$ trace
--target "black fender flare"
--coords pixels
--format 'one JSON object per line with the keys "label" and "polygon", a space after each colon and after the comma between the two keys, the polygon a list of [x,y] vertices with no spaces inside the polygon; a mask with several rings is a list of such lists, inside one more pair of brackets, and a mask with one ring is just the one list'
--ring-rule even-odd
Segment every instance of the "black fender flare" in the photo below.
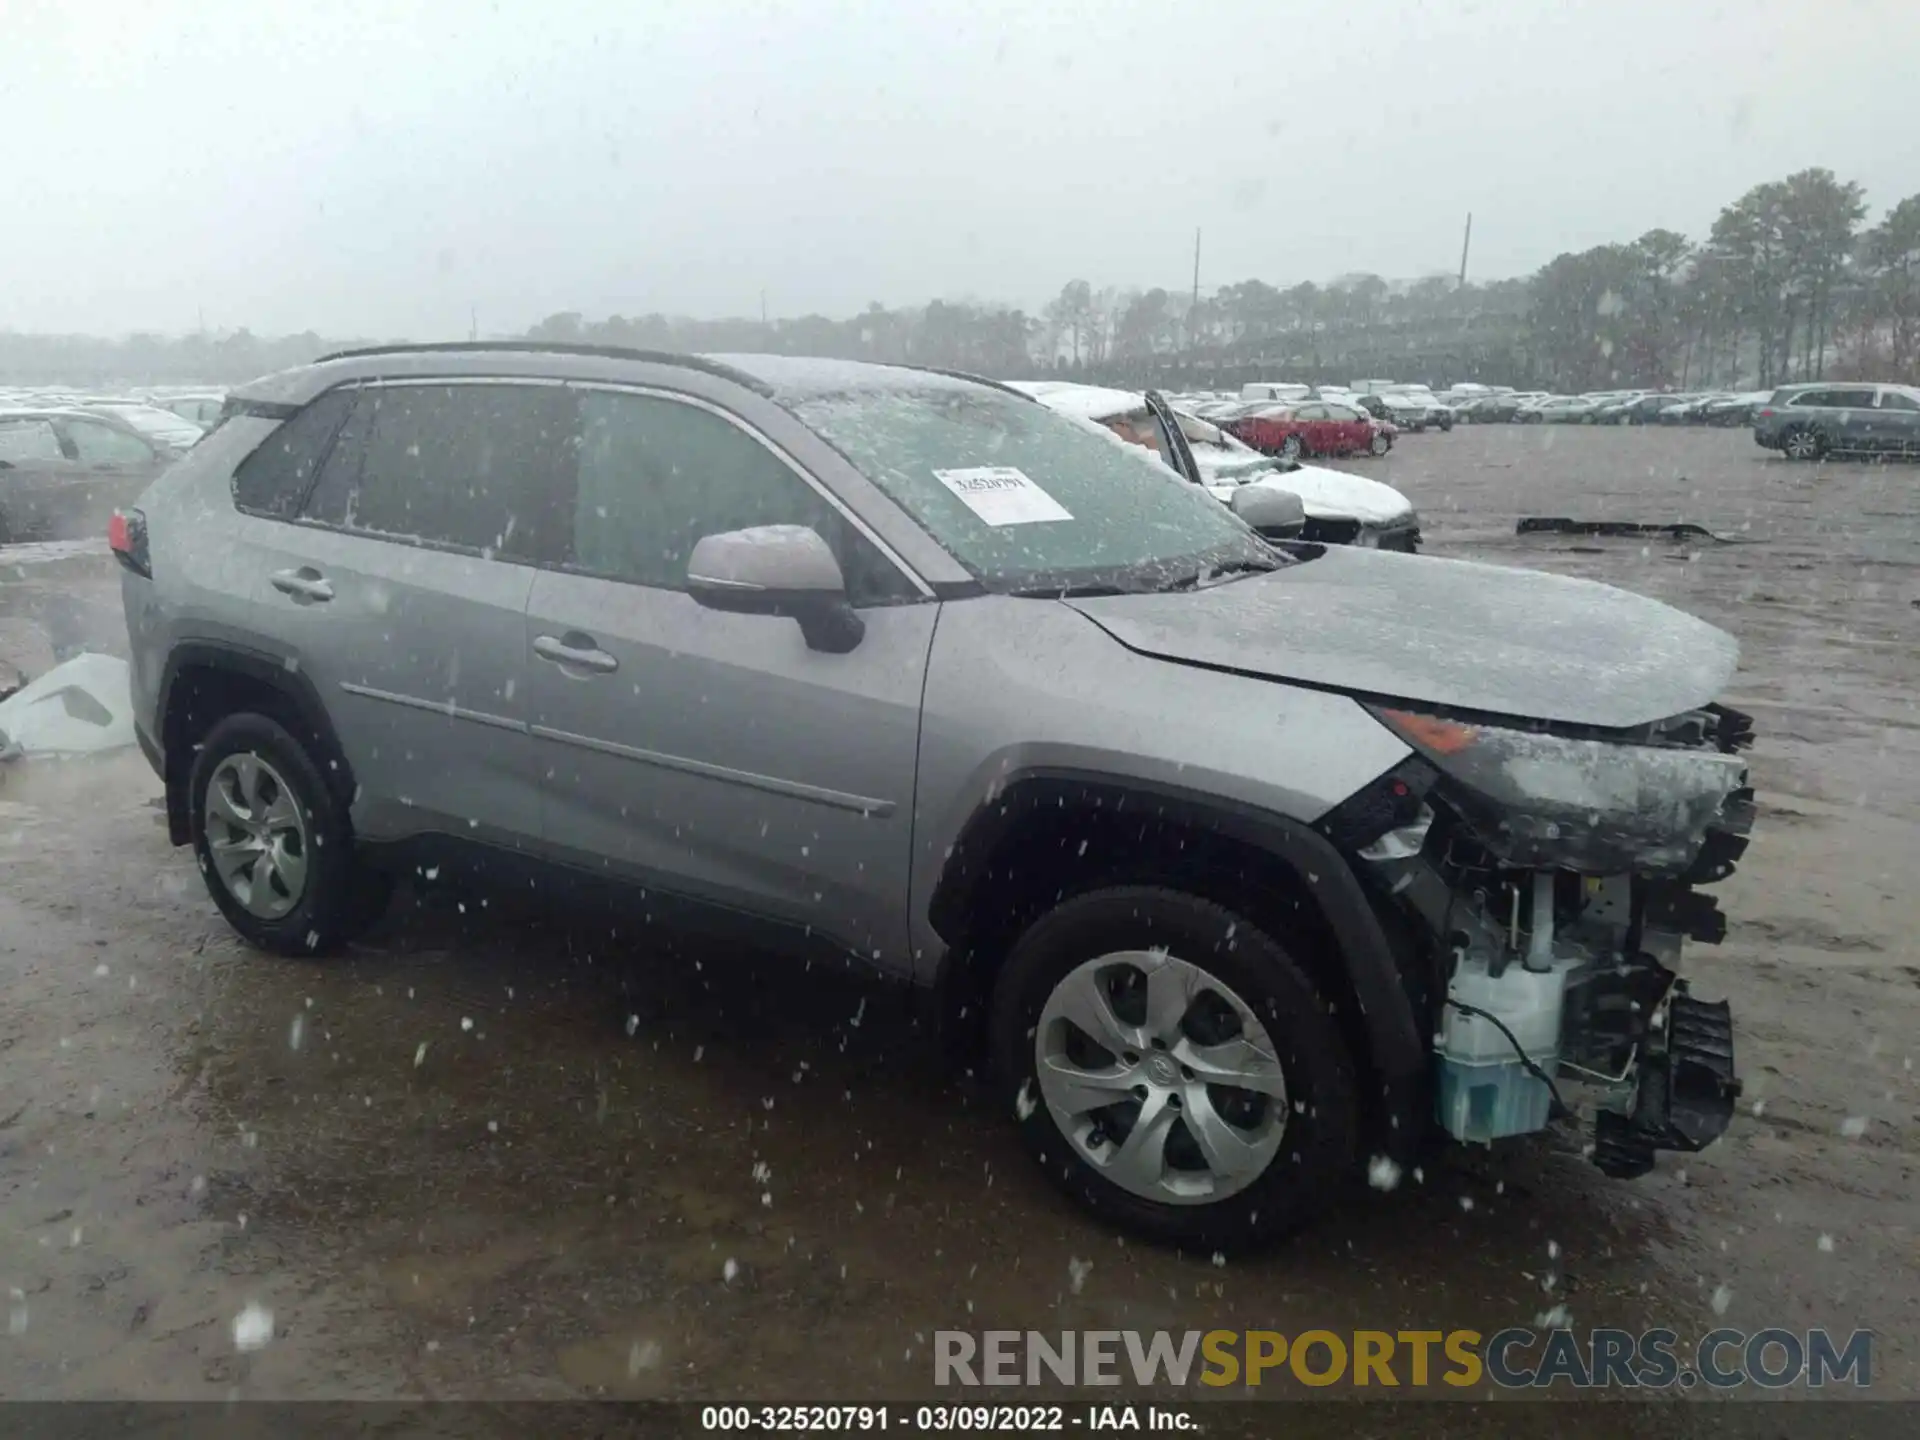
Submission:
{"label": "black fender flare", "polygon": [[1384,1152],[1401,1161],[1412,1155],[1427,1130],[1431,1107],[1431,1055],[1386,926],[1349,862],[1326,837],[1304,822],[1215,795],[1160,783],[1058,769],[1019,771],[999,785],[975,807],[949,851],[928,906],[928,921],[948,947],[935,981],[935,993],[950,994],[957,978],[947,972],[968,952],[967,916],[978,913],[973,897],[990,881],[989,865],[1003,840],[1035,809],[1065,804],[1096,804],[1206,831],[1266,852],[1295,872],[1317,904],[1336,942],[1359,1009],[1380,1091]]}
{"label": "black fender flare", "polygon": [[323,771],[337,802],[350,809],[357,787],[327,711],[310,676],[275,656],[223,641],[188,641],[173,647],[162,670],[155,716],[161,733],[153,738],[160,752],[159,768],[166,787],[166,810],[170,842],[178,846],[190,841],[185,780],[192,763],[191,753],[178,753],[167,743],[177,680],[184,671],[200,669],[237,674],[276,693],[289,704],[293,717],[307,733],[302,738],[317,743],[332,763]]}

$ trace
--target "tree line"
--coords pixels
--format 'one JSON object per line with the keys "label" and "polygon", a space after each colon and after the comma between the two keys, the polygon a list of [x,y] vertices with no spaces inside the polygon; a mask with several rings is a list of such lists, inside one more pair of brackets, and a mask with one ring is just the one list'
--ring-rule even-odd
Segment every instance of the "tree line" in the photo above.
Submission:
{"label": "tree line", "polygon": [[1541,382],[1563,390],[1592,389],[1611,383],[1684,388],[1753,384],[1759,388],[1824,377],[1920,381],[1920,194],[1901,200],[1873,226],[1861,228],[1868,209],[1862,187],[1817,167],[1754,187],[1721,210],[1706,237],[1697,244],[1670,230],[1656,229],[1627,244],[1610,244],[1554,258],[1531,281],[1527,341],[1532,372]]}
{"label": "tree line", "polygon": [[877,302],[848,319],[688,321],[657,315],[589,322],[577,314],[553,315],[528,332],[534,338],[695,349],[765,349],[965,368],[1003,377],[1048,371],[1119,383],[1223,384],[1263,375],[1312,380],[1374,375],[1446,383],[1465,378],[1570,391],[1631,386],[1674,388],[1757,387],[1828,377],[1920,381],[1920,195],[1907,197],[1868,227],[1864,189],[1815,167],[1754,187],[1724,207],[1699,242],[1668,229],[1554,258],[1531,277],[1476,283],[1435,275],[1397,286],[1370,272],[1279,288],[1256,277],[1197,296],[1161,287],[1122,290],[1073,279],[1037,314],[994,304],[935,302],[922,308],[888,309]]}
{"label": "tree line", "polygon": [[[1803,378],[1872,378],[1920,382],[1920,194],[1899,201],[1871,225],[1863,187],[1815,167],[1754,187],[1723,208],[1698,242],[1668,229],[1554,258],[1529,278],[1463,283],[1444,275],[1395,284],[1368,272],[1284,287],[1250,278],[1201,294],[1162,287],[1123,289],[1072,279],[1038,312],[992,302],[944,300],[893,309],[875,301],[850,318],[696,319],[658,314],[590,320],[577,311],[549,315],[516,339],[700,352],[767,351],[932,365],[1007,377],[1051,373],[1110,383],[1221,386],[1258,378],[1342,380],[1367,375],[1445,384],[1464,379],[1573,391],[1629,385],[1666,388],[1765,387]],[[173,338],[141,333],[120,340],[0,333],[0,384],[232,383],[358,343],[306,334],[266,339],[241,331]]]}

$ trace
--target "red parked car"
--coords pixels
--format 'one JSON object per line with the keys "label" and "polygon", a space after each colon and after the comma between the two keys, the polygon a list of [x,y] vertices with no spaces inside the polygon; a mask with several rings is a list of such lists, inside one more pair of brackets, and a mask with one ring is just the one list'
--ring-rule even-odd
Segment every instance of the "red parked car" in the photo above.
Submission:
{"label": "red parked car", "polygon": [[1261,452],[1294,460],[1302,455],[1336,456],[1360,453],[1383,455],[1391,448],[1396,431],[1392,424],[1376,421],[1357,409],[1327,401],[1306,401],[1293,404],[1260,406],[1232,418],[1217,419],[1214,423]]}

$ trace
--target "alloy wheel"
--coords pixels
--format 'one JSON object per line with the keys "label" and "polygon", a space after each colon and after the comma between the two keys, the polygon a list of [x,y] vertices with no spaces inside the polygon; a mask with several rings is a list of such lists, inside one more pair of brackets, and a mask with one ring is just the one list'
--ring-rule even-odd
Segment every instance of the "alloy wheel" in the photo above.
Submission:
{"label": "alloy wheel", "polygon": [[206,844],[219,882],[245,911],[262,919],[280,919],[296,907],[305,892],[310,851],[307,821],[297,797],[278,770],[256,754],[240,751],[221,760],[209,778],[205,798]]}
{"label": "alloy wheel", "polygon": [[1237,992],[1208,970],[1160,950],[1113,952],[1082,963],[1062,978],[1050,993],[1033,1034],[1039,1092],[1060,1132],[1086,1162],[1126,1191],[1153,1201],[1184,1205],[1216,1202],[1252,1185],[1271,1163],[1285,1134],[1289,1110],[1285,1077],[1267,1028]]}

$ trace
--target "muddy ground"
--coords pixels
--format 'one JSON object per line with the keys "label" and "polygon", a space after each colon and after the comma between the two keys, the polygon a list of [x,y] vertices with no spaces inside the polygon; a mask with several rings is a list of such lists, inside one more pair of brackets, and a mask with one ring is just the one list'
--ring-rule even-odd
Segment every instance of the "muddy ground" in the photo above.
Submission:
{"label": "muddy ground", "polygon": [[[303,964],[248,954],[215,914],[187,853],[166,845],[154,776],[136,753],[99,763],[0,769],[0,1289],[8,1290],[0,1396],[906,1398],[931,1395],[935,1328],[1502,1328],[1565,1303],[1577,1324],[1874,1329],[1878,1394],[1920,1392],[1920,1212],[1913,1203],[1920,1008],[1920,726],[1920,466],[1791,465],[1758,451],[1743,432],[1483,428],[1406,438],[1389,458],[1351,466],[1402,485],[1423,511],[1431,550],[1615,581],[1680,604],[1737,632],[1745,655],[1731,700],[1757,716],[1758,839],[1721,896],[1733,926],[1723,947],[1695,950],[1698,991],[1733,998],[1748,1097],[1726,1141],[1633,1184],[1607,1180],[1584,1163],[1574,1128],[1491,1153],[1455,1152],[1390,1195],[1363,1189],[1333,1220],[1272,1253],[1223,1265],[1132,1244],[1094,1227],[1033,1173],[1001,1118],[935,1064],[897,995],[871,982],[506,911],[497,899],[411,898],[349,958]],[[122,648],[116,581],[103,555],[0,554],[0,656],[38,667],[77,644]],[[1701,520],[1753,545],[1515,539],[1520,514]],[[232,1322],[251,1301],[272,1310],[273,1342],[240,1355]]]}

